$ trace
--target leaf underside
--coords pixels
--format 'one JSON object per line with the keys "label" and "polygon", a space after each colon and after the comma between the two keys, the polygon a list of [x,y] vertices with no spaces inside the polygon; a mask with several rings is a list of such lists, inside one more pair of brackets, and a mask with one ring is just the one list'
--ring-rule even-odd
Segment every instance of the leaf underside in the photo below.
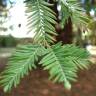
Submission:
{"label": "leaf underside", "polygon": [[30,0],[32,1],[28,2],[26,7],[27,7],[26,13],[27,12],[29,14],[28,17],[28,25],[27,23],[29,31],[30,32],[34,32],[35,34],[34,38],[34,42],[39,43],[40,43],[46,46],[51,43],[54,43],[55,39],[56,38],[52,37],[57,35],[55,29],[55,27],[54,27],[56,23],[56,17],[54,12],[50,7],[51,5],[52,7],[52,5],[46,2],[44,1],[46,0]]}

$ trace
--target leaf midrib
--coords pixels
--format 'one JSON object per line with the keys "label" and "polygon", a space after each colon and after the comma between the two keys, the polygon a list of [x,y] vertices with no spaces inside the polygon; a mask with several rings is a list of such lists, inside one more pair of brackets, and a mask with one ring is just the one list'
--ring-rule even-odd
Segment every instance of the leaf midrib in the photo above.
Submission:
{"label": "leaf midrib", "polygon": [[16,71],[18,72],[14,74],[16,76],[11,76],[12,80],[11,78],[10,82],[8,82],[8,84],[9,86],[11,82],[14,82],[14,80],[17,76],[18,78],[18,73],[20,73],[22,72],[22,68],[23,70],[24,68],[29,62],[31,58],[35,55],[38,50],[38,47],[37,50],[34,51],[34,55],[31,55],[30,57],[21,69],[21,66],[20,69],[19,67],[20,71]]}
{"label": "leaf midrib", "polygon": [[62,75],[64,79],[65,83],[67,80],[67,79],[62,68],[63,68],[60,63],[60,62],[53,49],[51,47],[51,50],[55,58],[57,63],[56,63],[59,67],[61,69]]}

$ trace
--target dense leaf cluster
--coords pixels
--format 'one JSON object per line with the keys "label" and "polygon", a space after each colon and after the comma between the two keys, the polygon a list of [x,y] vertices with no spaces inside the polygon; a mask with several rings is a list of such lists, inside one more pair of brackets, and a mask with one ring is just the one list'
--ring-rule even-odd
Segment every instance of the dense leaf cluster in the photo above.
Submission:
{"label": "dense leaf cluster", "polygon": [[[28,15],[28,24],[29,32],[31,32],[31,31],[35,33],[33,44],[25,45],[18,46],[16,50],[13,54],[9,59],[9,61],[5,69],[1,74],[0,78],[0,82],[1,86],[3,86],[5,92],[11,90],[11,89],[14,85],[15,88],[19,83],[21,78],[23,78],[29,71],[34,69],[36,68],[36,64],[40,64],[43,66],[44,70],[48,70],[50,74],[50,79],[54,81],[55,82],[59,82],[64,84],[65,88],[70,89],[71,87],[70,81],[76,81],[78,68],[79,69],[81,69],[88,68],[89,64],[88,60],[87,59],[89,55],[89,53],[85,50],[81,48],[77,47],[73,45],[62,45],[62,43],[53,44],[55,39],[54,36],[58,35],[56,34],[54,25],[56,24],[56,17],[54,11],[49,7],[52,7],[52,4],[49,3],[45,0],[29,0],[26,4],[27,9],[26,12]],[[83,22],[81,23],[85,24],[84,18],[86,18],[81,15],[82,14],[81,10],[74,5],[76,2],[76,0],[67,0],[69,1],[63,0],[54,0],[54,2],[59,2],[57,3],[61,4],[61,11],[66,15],[62,18],[62,22],[65,23],[66,19],[70,16],[72,16],[72,20],[73,18],[80,21],[75,21],[77,22]]]}

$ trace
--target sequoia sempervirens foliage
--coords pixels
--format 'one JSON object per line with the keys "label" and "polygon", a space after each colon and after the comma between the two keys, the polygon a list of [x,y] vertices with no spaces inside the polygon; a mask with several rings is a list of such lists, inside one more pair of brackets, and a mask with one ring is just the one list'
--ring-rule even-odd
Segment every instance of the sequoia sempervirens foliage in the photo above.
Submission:
{"label": "sequoia sempervirens foliage", "polygon": [[[80,69],[84,69],[88,68],[90,63],[89,62],[88,60],[89,54],[85,49],[81,48],[78,47],[72,44],[67,44],[63,45],[60,41],[56,44],[54,44],[54,41],[56,41],[54,37],[58,35],[55,30],[55,24],[57,24],[56,19],[57,21],[56,14],[52,8],[54,4],[55,3],[51,4],[46,0],[27,0],[26,2],[25,0],[26,6],[26,13],[28,17],[28,21],[27,25],[29,30],[28,32],[34,32],[35,34],[34,39],[33,37],[33,42],[32,44],[22,45],[17,46],[16,50],[15,51],[9,59],[9,61],[4,71],[1,73],[0,78],[0,82],[1,86],[3,86],[5,92],[8,91],[10,91],[12,87],[16,87],[20,82],[20,79],[27,75],[30,70],[33,70],[37,68],[37,64],[38,64],[42,65],[43,69],[48,71],[50,75],[50,80],[52,80],[54,82],[58,82],[63,83],[65,88],[67,89],[71,89],[71,85],[70,82],[72,81],[76,81],[77,75],[77,71]],[[80,6],[76,0],[54,0],[54,2],[56,2],[61,6],[61,10],[62,16],[60,24],[63,25],[68,19],[70,17],[73,23],[77,26],[87,26],[87,24],[89,21],[89,19],[84,15],[83,14],[83,10]]]}

